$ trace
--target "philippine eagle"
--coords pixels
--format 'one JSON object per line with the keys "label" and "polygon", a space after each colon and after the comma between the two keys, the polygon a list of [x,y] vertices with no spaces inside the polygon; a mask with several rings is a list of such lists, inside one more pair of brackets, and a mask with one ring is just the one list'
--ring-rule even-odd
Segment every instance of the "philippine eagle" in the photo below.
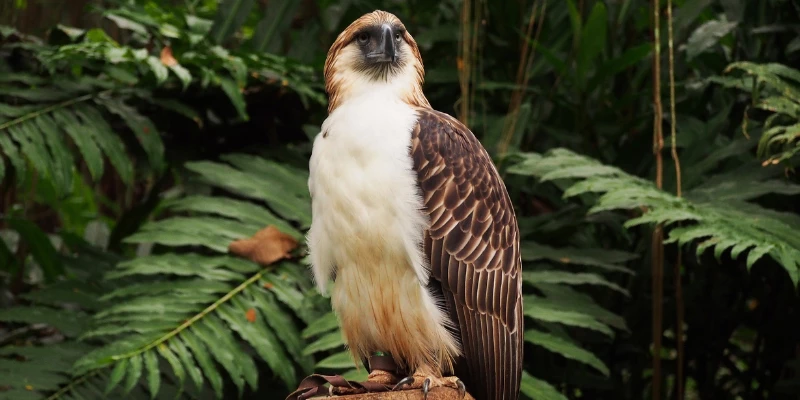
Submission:
{"label": "philippine eagle", "polygon": [[387,353],[396,365],[403,383],[426,390],[438,386],[464,387],[478,400],[517,400],[522,370],[523,326],[519,232],[514,210],[504,184],[488,153],[468,128],[454,118],[431,107],[422,90],[424,67],[416,42],[394,14],[376,10],[357,19],[340,34],[328,52],[324,68],[325,88],[329,97],[328,116],[315,139],[310,164],[309,188],[312,198],[312,223],[307,239],[314,278],[319,292],[327,294],[329,280],[335,280],[330,296],[346,342],[354,357],[365,362],[376,354]]}

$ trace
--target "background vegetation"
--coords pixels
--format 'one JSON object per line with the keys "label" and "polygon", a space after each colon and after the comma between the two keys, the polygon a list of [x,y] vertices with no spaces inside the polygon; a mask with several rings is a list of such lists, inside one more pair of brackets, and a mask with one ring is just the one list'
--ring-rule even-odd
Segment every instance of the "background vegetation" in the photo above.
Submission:
{"label": "background vegetation", "polygon": [[[310,142],[326,114],[320,71],[328,46],[342,29],[361,14],[380,8],[398,14],[420,45],[427,72],[425,91],[434,106],[467,122],[496,159],[515,202],[523,236],[526,330],[524,396],[534,399],[789,399],[800,395],[797,281],[800,264],[800,189],[795,168],[800,150],[800,70],[800,4],[790,0],[595,1],[591,0],[462,1],[322,0],[160,0],[76,1],[18,0],[0,2],[0,347],[0,399],[191,398],[283,398],[311,371],[364,378],[348,358],[327,300],[314,292],[303,254],[302,237],[311,220],[306,181]],[[270,224],[290,237],[269,266],[228,252],[230,243],[260,233],[245,248],[275,244],[277,236],[261,230]],[[285,259],[294,238],[301,246]]]}

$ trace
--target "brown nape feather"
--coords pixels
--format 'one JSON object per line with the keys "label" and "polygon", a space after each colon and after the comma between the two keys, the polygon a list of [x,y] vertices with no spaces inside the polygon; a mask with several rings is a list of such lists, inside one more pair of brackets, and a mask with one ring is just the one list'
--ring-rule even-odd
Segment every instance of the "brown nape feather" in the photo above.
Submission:
{"label": "brown nape feather", "polygon": [[358,74],[351,66],[343,62],[342,58],[345,57],[345,49],[352,44],[358,31],[370,26],[388,24],[402,27],[404,32],[403,37],[411,56],[411,61],[416,84],[403,95],[403,100],[412,106],[430,108],[430,104],[424,95],[422,89],[425,74],[423,62],[416,42],[399,19],[393,14],[381,10],[377,10],[362,16],[349,25],[346,29],[341,32],[329,49],[324,67],[325,89],[329,98],[328,112],[329,114],[345,100],[347,95],[347,88],[350,83],[346,78],[347,73]]}

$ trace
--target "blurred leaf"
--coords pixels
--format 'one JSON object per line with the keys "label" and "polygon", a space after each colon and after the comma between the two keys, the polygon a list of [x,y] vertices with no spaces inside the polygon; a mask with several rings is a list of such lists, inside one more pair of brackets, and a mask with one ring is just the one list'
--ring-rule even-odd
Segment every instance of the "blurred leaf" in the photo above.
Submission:
{"label": "blurred leaf", "polygon": [[245,21],[255,3],[255,0],[223,0],[220,4],[210,31],[209,36],[214,43],[221,44],[238,30]]}
{"label": "blurred leaf", "polygon": [[580,82],[584,81],[586,74],[591,63],[595,62],[595,58],[605,50],[605,46],[607,34],[607,14],[605,6],[603,2],[596,2],[591,11],[581,33],[577,64],[577,75]]}
{"label": "blurred leaf", "polygon": [[545,381],[536,378],[532,376],[527,372],[523,371],[520,392],[530,398],[536,400],[567,400],[567,397],[558,392],[555,388]]}
{"label": "blurred leaf", "polygon": [[687,54],[687,60],[690,61],[698,55],[706,51],[719,42],[720,39],[735,29],[738,24],[737,22],[732,22],[713,20],[705,23],[696,29],[689,37],[685,46]]}
{"label": "blurred leaf", "polygon": [[44,232],[31,221],[20,219],[12,218],[6,220],[8,226],[19,233],[22,241],[27,247],[32,257],[43,270],[45,278],[48,282],[53,282],[60,275],[64,272],[64,268],[60,260],[56,250],[49,238]]}
{"label": "blurred leaf", "polygon": [[242,89],[237,84],[234,80],[220,77],[219,80],[220,85],[224,92],[228,97],[235,108],[241,119],[247,121],[249,117],[246,110],[246,103],[242,93]]}
{"label": "blurred leaf", "polygon": [[599,371],[608,377],[610,372],[605,364],[593,354],[580,347],[575,343],[553,335],[548,333],[542,332],[534,329],[525,331],[525,340],[534,344],[541,346],[566,358],[578,361],[591,366]]}
{"label": "blurred leaf", "polygon": [[274,53],[281,52],[278,46],[279,39],[289,26],[292,20],[291,16],[295,14],[300,2],[289,0],[274,0],[267,3],[263,17],[259,22],[255,29],[255,33],[251,39],[253,51],[262,52],[268,51]]}

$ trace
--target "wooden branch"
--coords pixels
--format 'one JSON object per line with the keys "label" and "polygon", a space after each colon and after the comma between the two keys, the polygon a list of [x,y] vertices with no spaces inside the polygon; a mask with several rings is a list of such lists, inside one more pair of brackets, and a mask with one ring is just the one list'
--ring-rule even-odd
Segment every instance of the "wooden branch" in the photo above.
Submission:
{"label": "wooden branch", "polygon": [[[420,389],[413,389],[409,390],[402,390],[386,392],[370,393],[327,397],[324,399],[345,400],[424,400],[423,391]],[[462,399],[458,390],[450,387],[437,387],[430,390],[428,394],[427,400],[475,400],[468,392]]]}

